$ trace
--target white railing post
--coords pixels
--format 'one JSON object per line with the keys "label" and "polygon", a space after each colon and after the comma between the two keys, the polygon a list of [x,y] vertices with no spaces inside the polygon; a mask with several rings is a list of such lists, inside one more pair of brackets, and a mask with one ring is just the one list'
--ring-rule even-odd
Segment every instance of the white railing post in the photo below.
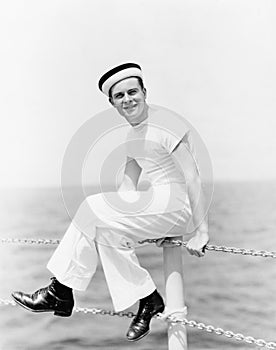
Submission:
{"label": "white railing post", "polygon": [[[176,246],[174,247],[164,247],[163,250],[164,270],[165,280],[166,306],[165,312],[174,312],[176,309],[181,311],[173,314],[178,318],[182,318],[186,316],[184,312],[180,312],[185,308],[184,295],[183,266],[182,265],[182,246]],[[168,323],[168,350],[187,350],[187,338],[186,327],[181,324],[172,323]],[[182,236],[173,238],[175,239],[182,240]]]}

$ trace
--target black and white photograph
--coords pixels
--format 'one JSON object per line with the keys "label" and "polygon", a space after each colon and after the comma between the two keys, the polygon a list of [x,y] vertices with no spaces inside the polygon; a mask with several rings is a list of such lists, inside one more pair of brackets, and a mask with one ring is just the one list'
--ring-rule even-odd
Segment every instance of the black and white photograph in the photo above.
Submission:
{"label": "black and white photograph", "polygon": [[84,349],[127,350],[195,350],[276,349],[276,161],[276,21],[276,3],[272,0],[139,0],[132,2],[125,0],[12,0],[0,3],[0,109],[1,117],[0,142],[0,350],[80,350]]}

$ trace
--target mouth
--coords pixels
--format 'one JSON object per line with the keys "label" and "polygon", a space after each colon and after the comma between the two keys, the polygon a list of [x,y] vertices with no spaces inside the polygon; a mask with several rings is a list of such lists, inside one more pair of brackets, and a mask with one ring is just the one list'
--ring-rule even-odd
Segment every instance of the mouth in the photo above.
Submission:
{"label": "mouth", "polygon": [[130,112],[134,111],[136,109],[137,105],[131,105],[133,106],[128,106],[123,108],[125,111]]}

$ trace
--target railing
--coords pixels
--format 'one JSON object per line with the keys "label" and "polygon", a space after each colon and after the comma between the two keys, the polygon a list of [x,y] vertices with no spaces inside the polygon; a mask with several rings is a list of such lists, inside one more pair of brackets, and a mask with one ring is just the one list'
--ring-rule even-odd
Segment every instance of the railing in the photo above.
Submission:
{"label": "railing", "polygon": [[[246,336],[240,333],[234,333],[233,331],[227,330],[211,325],[207,325],[202,322],[198,322],[193,320],[189,320],[181,316],[180,319],[177,315],[183,313],[183,310],[173,310],[175,311],[156,315],[154,318],[168,322],[169,325],[180,325],[184,327],[187,326],[208,332],[217,335],[221,335],[232,339],[268,349],[276,350],[276,342],[268,341],[250,336]],[[248,256],[270,258],[276,258],[276,252],[241,248],[212,245],[208,245],[204,248],[209,251],[243,255]],[[132,318],[136,314],[132,312],[116,312],[112,310],[106,310],[94,307],[90,308],[81,308],[77,307],[73,310],[76,312],[81,312],[85,314],[115,316]],[[0,238],[0,243],[31,244],[37,244],[56,245],[61,241],[57,239],[44,239],[28,238],[24,239],[14,238]],[[186,247],[187,243],[179,239],[169,239],[168,241],[171,246],[180,247]],[[10,300],[0,299],[0,306],[16,306],[15,302]],[[159,241],[156,239],[146,239],[148,240],[139,241],[139,244],[150,243],[155,244]]]}
{"label": "railing", "polygon": [[[231,247],[214,245],[207,245],[205,249],[211,251],[228,253],[233,254],[238,254],[246,256],[262,257],[267,258],[276,258],[276,252],[272,251],[258,250],[242,248]],[[0,243],[5,243],[28,244],[36,244],[55,245],[59,244],[61,240],[55,239],[47,239],[25,238],[22,239],[18,238],[0,238]],[[181,246],[186,247],[187,243],[180,240],[169,240],[169,243],[176,246]],[[156,243],[159,239],[148,239],[140,241],[139,240],[139,244],[150,243]]]}

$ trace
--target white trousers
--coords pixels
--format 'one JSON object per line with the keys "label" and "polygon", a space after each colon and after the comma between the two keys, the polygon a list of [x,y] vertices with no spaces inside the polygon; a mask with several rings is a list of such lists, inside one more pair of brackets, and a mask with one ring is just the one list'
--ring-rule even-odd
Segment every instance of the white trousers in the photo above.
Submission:
{"label": "white trousers", "polygon": [[[102,193],[90,196],[81,204],[74,218],[57,248],[46,266],[61,283],[76,290],[84,291],[90,282],[96,270],[99,255],[115,311],[125,310],[142,298],[152,293],[156,287],[148,271],[141,267],[135,253],[135,247],[139,241],[148,238],[158,238],[185,234],[185,228],[191,215],[190,205],[186,194],[182,192],[181,206],[174,200],[169,204],[167,188],[158,186],[158,200],[144,201],[145,197],[150,194],[143,192],[138,193],[134,191],[125,192],[119,200],[117,192]],[[128,209],[127,213],[124,209],[124,203]],[[141,205],[137,206],[139,199]]]}

